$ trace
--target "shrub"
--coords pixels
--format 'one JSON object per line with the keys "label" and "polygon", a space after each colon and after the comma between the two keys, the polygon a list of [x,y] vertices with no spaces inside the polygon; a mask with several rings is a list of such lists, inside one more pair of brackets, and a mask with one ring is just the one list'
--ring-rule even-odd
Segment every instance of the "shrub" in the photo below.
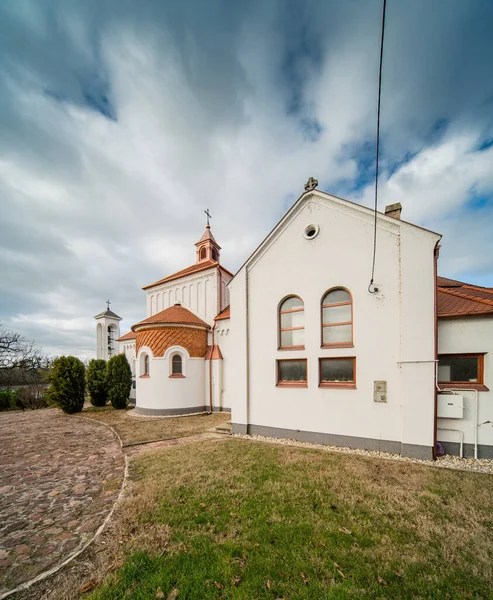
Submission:
{"label": "shrub", "polygon": [[90,398],[90,401],[93,406],[101,407],[106,405],[108,398],[106,375],[107,368],[106,361],[102,359],[94,359],[89,362],[86,372],[86,382]]}
{"label": "shrub", "polygon": [[0,411],[14,410],[20,408],[19,401],[19,395],[20,397],[19,389],[12,389],[8,388],[0,390]]}
{"label": "shrub", "polygon": [[107,383],[108,397],[112,405],[116,409],[122,409],[127,407],[132,381],[131,368],[124,354],[119,354],[111,357],[107,364]]}
{"label": "shrub", "polygon": [[50,387],[47,393],[48,399],[60,408],[66,413],[70,414],[81,411],[84,403],[85,389],[85,368],[83,363],[75,357],[71,356],[61,356],[53,361],[49,376]]}

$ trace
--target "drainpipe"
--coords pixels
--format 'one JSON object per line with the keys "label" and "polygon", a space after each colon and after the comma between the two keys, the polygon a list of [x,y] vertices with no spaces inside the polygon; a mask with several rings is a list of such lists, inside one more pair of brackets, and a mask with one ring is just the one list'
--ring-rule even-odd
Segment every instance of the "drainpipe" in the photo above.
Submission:
{"label": "drainpipe", "polygon": [[216,324],[215,320],[213,325],[211,333],[212,337],[212,342],[210,355],[209,360],[209,393],[210,399],[209,397],[210,403],[209,401],[210,407],[210,413],[214,412],[213,411],[213,407],[212,386],[212,356],[214,349],[214,331]]}
{"label": "drainpipe", "polygon": [[437,280],[437,266],[440,246],[438,242],[437,242],[434,249],[434,357],[435,361],[434,365],[435,373],[434,398],[434,420],[433,435],[434,439],[433,448],[433,459],[436,460],[437,456],[436,450],[438,438],[438,387],[437,383],[438,379],[438,323]]}
{"label": "drainpipe", "polygon": [[464,433],[462,430],[449,428],[443,428],[439,427],[441,428],[436,428],[440,431],[458,432],[460,435],[460,458],[463,458],[463,449],[464,437]]}
{"label": "drainpipe", "polygon": [[246,434],[248,431],[250,417],[250,360],[249,325],[249,290],[248,267],[247,265],[245,268],[245,305],[246,327]]}

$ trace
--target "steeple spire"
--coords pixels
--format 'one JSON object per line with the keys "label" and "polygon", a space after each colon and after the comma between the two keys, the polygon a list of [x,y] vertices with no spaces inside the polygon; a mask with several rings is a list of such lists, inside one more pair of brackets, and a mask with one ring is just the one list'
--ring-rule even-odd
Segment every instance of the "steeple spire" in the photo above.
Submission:
{"label": "steeple spire", "polygon": [[221,248],[215,240],[210,228],[210,221],[211,215],[208,208],[203,212],[206,214],[207,222],[205,231],[200,240],[195,244],[197,248],[197,257],[196,262],[199,263],[207,261],[212,261],[219,262]]}

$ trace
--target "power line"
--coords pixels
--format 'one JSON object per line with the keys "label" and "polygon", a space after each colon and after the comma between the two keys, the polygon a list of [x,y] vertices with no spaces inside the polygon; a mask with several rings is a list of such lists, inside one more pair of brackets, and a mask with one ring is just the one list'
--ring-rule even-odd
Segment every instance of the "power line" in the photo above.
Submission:
{"label": "power line", "polygon": [[367,290],[371,293],[375,293],[379,290],[373,284],[374,280],[377,240],[377,217],[378,195],[379,158],[380,134],[380,119],[381,97],[382,74],[383,54],[385,24],[386,8],[386,0],[383,0],[382,9],[381,35],[380,46],[379,76],[378,87],[377,121],[376,148],[375,186],[374,209],[374,230],[373,249],[372,270],[371,279]]}

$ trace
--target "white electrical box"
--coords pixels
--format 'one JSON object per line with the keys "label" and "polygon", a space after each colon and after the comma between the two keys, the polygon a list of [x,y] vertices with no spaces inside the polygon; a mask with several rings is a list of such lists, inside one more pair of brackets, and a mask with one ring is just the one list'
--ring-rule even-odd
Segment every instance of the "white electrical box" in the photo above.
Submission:
{"label": "white electrical box", "polygon": [[462,395],[450,394],[438,394],[438,399],[437,416],[440,418],[448,418],[461,419],[463,418],[464,404],[464,398]]}

